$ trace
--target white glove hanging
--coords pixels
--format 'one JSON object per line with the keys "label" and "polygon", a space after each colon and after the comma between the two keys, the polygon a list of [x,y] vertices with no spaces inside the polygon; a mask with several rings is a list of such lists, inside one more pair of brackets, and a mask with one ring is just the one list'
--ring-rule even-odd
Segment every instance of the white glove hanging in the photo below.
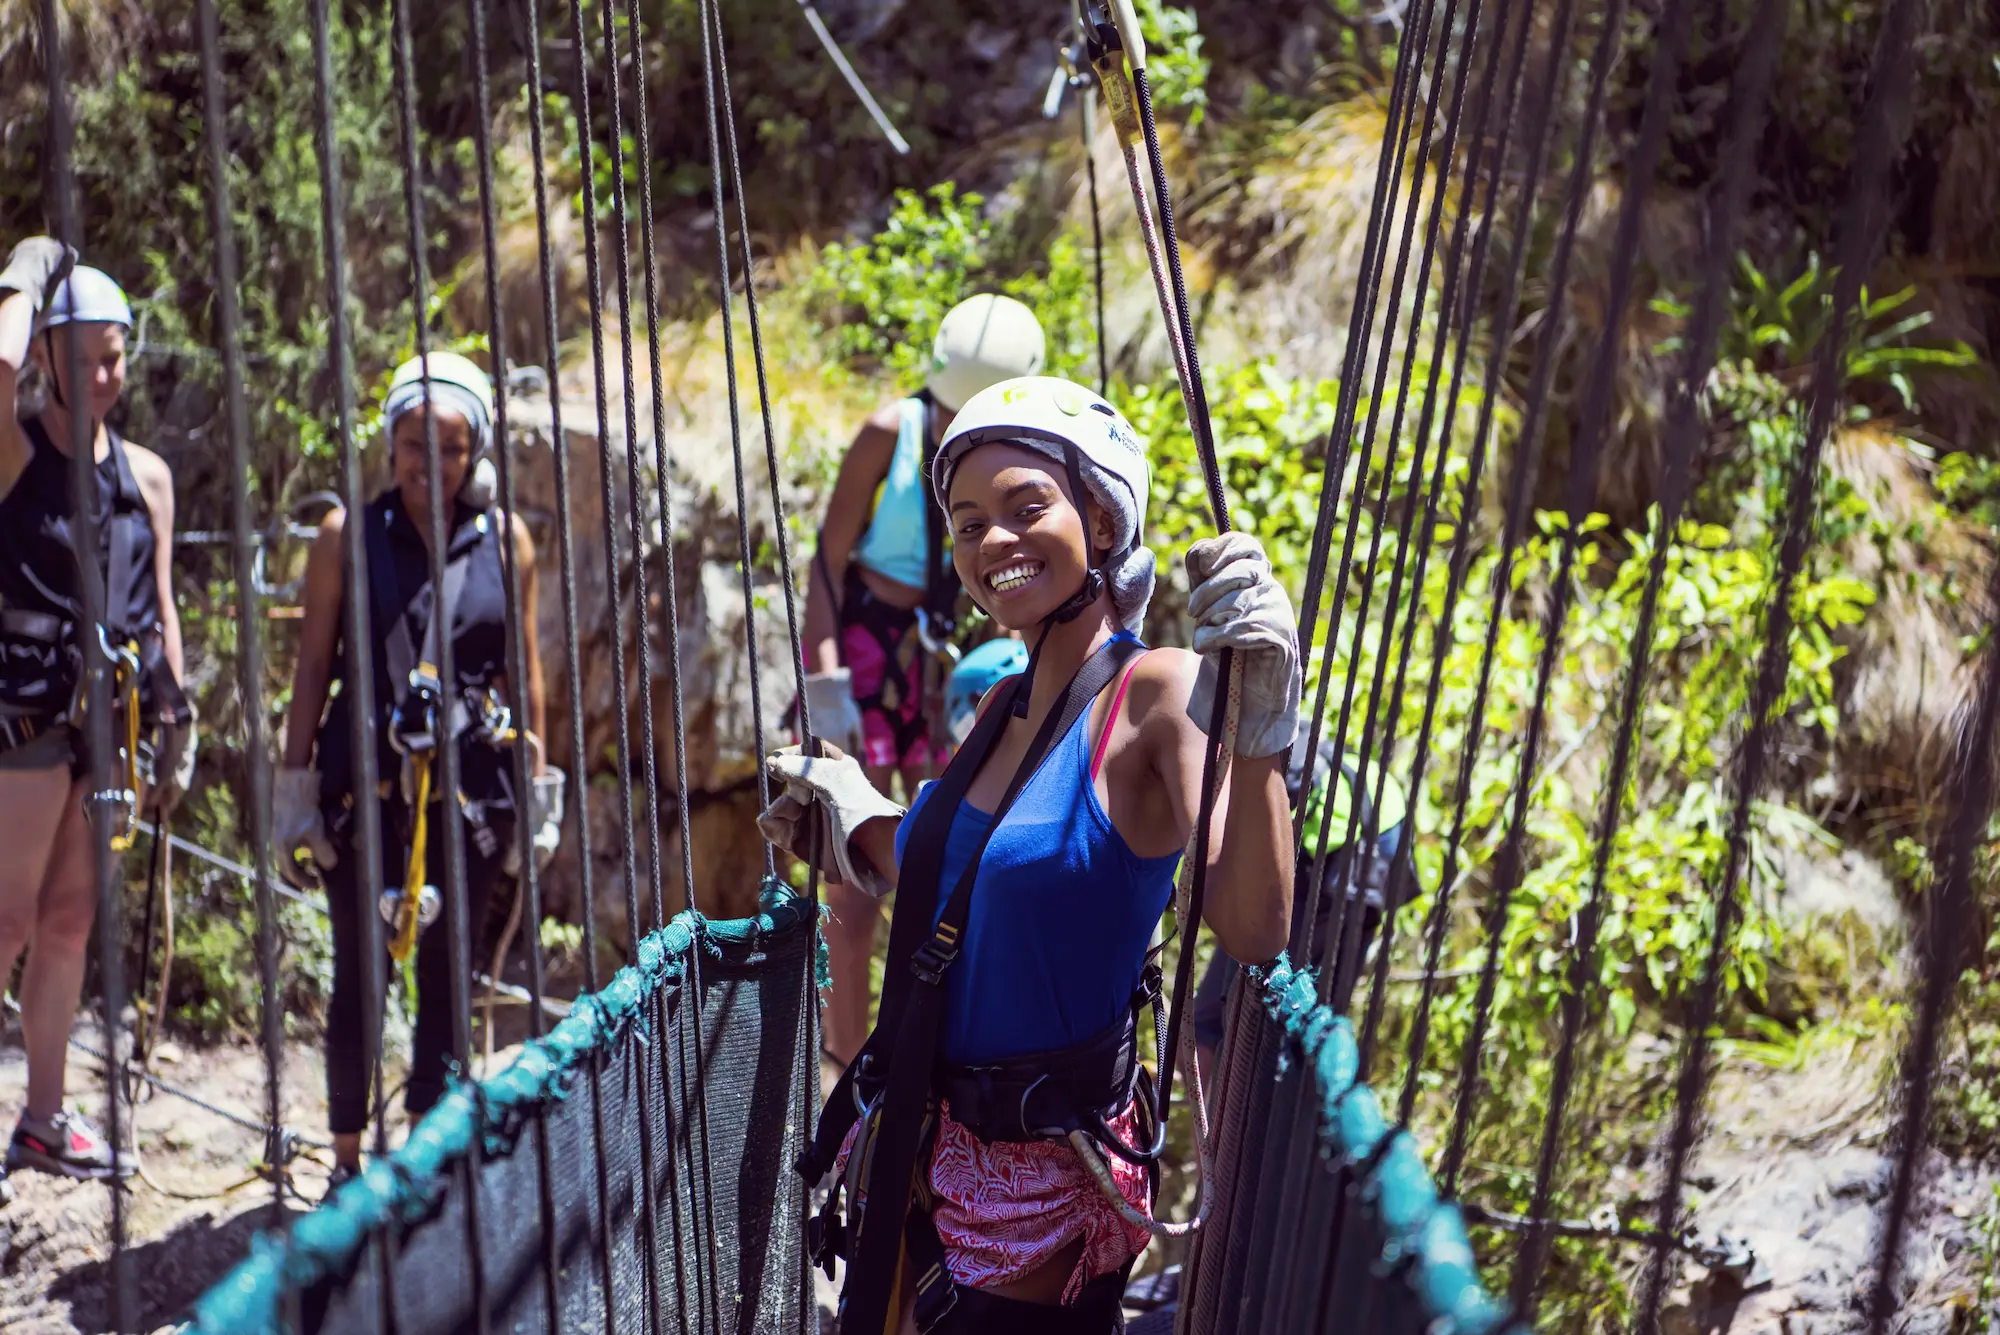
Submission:
{"label": "white glove hanging", "polygon": [[[326,828],[320,805],[320,778],[311,768],[280,768],[274,772],[272,815],[274,841],[278,853],[277,866],[281,877],[297,889],[320,889],[319,872],[337,867],[339,859]],[[312,864],[303,864],[296,858],[300,851],[310,852]]]}
{"label": "white glove hanging", "polygon": [[816,856],[820,870],[879,899],[892,888],[865,857],[858,856],[849,844],[859,827],[874,818],[901,819],[906,810],[880,793],[868,780],[862,766],[852,757],[837,753],[824,757],[807,757],[795,746],[787,746],[767,757],[767,771],[785,790],[758,818],[759,828],[771,843],[804,860]]}
{"label": "white glove hanging", "polygon": [[1289,597],[1276,578],[1261,544],[1250,534],[1235,532],[1191,544],[1185,559],[1191,591],[1189,614],[1195,625],[1192,648],[1202,659],[1189,706],[1189,716],[1205,731],[1211,723],[1221,652],[1235,650],[1234,669],[1241,681],[1241,711],[1235,752],[1247,758],[1267,757],[1288,750],[1296,737],[1302,688],[1296,621]]}

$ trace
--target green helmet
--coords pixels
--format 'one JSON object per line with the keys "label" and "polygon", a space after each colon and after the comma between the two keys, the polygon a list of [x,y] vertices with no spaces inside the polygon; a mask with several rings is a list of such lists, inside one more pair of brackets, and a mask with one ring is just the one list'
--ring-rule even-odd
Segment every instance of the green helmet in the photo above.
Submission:
{"label": "green helmet", "polygon": [[[1319,849],[1322,829],[1330,814],[1332,822],[1327,849],[1344,847],[1353,817],[1352,795],[1359,766],[1354,757],[1343,753],[1339,767],[1340,783],[1329,785],[1336,768],[1328,762],[1327,749],[1323,744],[1307,801],[1304,823],[1305,849],[1315,852]],[[1392,775],[1382,774],[1380,791],[1376,795],[1376,829],[1378,836],[1392,829],[1407,818],[1409,805],[1406,792]],[[1328,786],[1333,788],[1329,814]]]}

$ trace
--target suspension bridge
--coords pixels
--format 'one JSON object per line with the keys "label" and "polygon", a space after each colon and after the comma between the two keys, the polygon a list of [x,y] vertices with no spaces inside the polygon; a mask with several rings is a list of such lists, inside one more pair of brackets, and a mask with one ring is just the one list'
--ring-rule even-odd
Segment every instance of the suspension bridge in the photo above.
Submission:
{"label": "suspension bridge", "polygon": [[[1684,1255],[1688,1185],[1715,1064],[1760,795],[1784,731],[1789,648],[1823,481],[1822,456],[1840,409],[1843,345],[1887,226],[1890,180],[1928,15],[1919,0],[1887,0],[1854,116],[1826,321],[1810,366],[1809,417],[1786,467],[1757,660],[1727,754],[1726,848],[1689,990],[1665,1133],[1649,1175],[1652,1218],[1599,1230],[1559,1217],[1587,1049],[1604,1022],[1599,962],[1634,779],[1669,552],[1687,504],[1790,0],[1698,11],[1622,0],[1414,0],[1405,8],[1308,561],[1300,639],[1316,653],[1305,728],[1355,759],[1374,799],[1453,774],[1454,803],[1418,836],[1438,852],[1433,886],[1411,885],[1415,864],[1393,862],[1380,940],[1358,896],[1321,923],[1301,914],[1285,956],[1247,971],[1212,1075],[1199,1212],[1188,1221],[1172,1313],[1135,1318],[1134,1330],[1450,1332],[1471,1335],[1535,1327],[1559,1240],[1625,1248],[1639,1267],[1635,1327],[1651,1335]],[[723,921],[696,913],[646,60],[639,0],[508,0],[525,42],[543,347],[507,346],[490,116],[494,0],[467,0],[490,358],[560,363],[549,139],[574,140],[584,214],[639,221],[583,233],[602,531],[573,531],[577,477],[557,450],[554,568],[579,766],[588,753],[577,586],[585,562],[601,561],[609,597],[615,735],[577,787],[615,784],[630,927],[626,965],[607,979],[592,912],[582,913],[585,992],[565,1007],[550,996],[541,947],[527,932],[529,1039],[511,1065],[456,1083],[397,1148],[375,1104],[370,1167],[289,1226],[264,1236],[193,1308],[192,1329],[226,1335],[266,1331],[780,1331],[819,1329],[808,1227],[819,1201],[793,1170],[821,1107],[817,873],[799,881],[765,848],[759,913]],[[1540,856],[1534,823],[1549,769],[1554,691],[1617,408],[1644,211],[1681,107],[1683,63],[1698,21],[1731,26],[1734,63],[1715,170],[1701,182],[1700,270],[1673,359],[1644,589],[1605,724],[1583,896],[1563,955],[1559,1026],[1518,1216],[1460,1203],[1483,1103],[1512,1096],[1488,1085],[1486,1050],[1504,982],[1509,907]],[[745,625],[756,692],[757,619],[783,615],[803,742],[814,743],[729,50],[756,37],[697,0]],[[1986,653],[1934,862],[1868,1313],[1871,1335],[1896,1328],[1940,1036],[1971,921],[1974,853],[1992,810],[1997,662]],[[1170,185],[1152,109],[1143,39],[1129,7],[1077,15],[1073,83],[1101,102],[1118,139],[1214,521],[1230,524]],[[274,593],[263,578],[266,521],[254,513],[226,108],[234,96],[214,0],[196,0],[220,369],[238,588]],[[328,0],[311,0],[332,400],[343,504],[359,514],[366,501],[339,154],[329,151],[339,96]],[[247,863],[233,866],[254,887],[268,1106],[249,1116],[281,1127],[278,902],[265,710],[243,710]],[[1593,165],[1602,153],[1619,61],[1644,69],[1575,404],[1559,409],[1554,333],[1584,283],[1577,267]],[[413,311],[435,297],[413,85],[426,17],[390,0]],[[42,5],[55,233],[74,246],[86,240],[70,146],[62,8]],[[443,923],[453,938],[453,1047],[473,1051],[466,829],[447,802]],[[1475,767],[1507,755],[1497,851],[1465,906]],[[1496,657],[1511,623],[1533,627],[1533,691],[1504,729],[1487,718]],[[1202,940],[1203,865],[1173,923],[1179,964],[1163,1006],[1177,1038]],[[1370,800],[1294,831],[1304,859],[1377,845]],[[111,1325],[134,1329],[122,1191],[111,1191]],[[102,1010],[115,1033],[129,993],[119,931],[101,932]],[[544,42],[561,32],[574,125],[546,125]],[[508,387],[497,375],[498,506],[515,513]],[[371,681],[366,597],[349,600],[349,681]],[[1548,534],[1555,574],[1533,601],[1515,571],[1523,552]],[[238,644],[240,681],[268,677],[261,619],[246,615]],[[538,862],[522,821],[520,866],[525,921],[542,922]],[[362,791],[375,788],[372,709],[357,705],[354,748]],[[118,858],[99,848],[100,923],[118,924]],[[519,572],[509,568],[510,678],[525,664]],[[595,904],[590,822],[574,820],[584,904]],[[774,551],[752,542],[753,489],[767,482]],[[1448,654],[1474,663],[1469,699],[1443,700]],[[1446,998],[1463,998],[1457,1052],[1434,1052]],[[92,649],[92,717],[104,728],[111,665]],[[380,1087],[383,991],[370,985],[369,1057]],[[347,588],[366,588],[368,563],[358,525],[346,543]],[[385,832],[361,803],[356,848],[376,866]],[[852,66],[840,65],[888,138],[905,145]],[[653,710],[654,652],[669,692],[663,749]],[[122,1080],[105,1087],[114,1139],[130,1115]],[[1470,933],[1476,967],[1446,968],[1454,933]],[[1523,357],[1525,397],[1503,404],[1496,387]],[[1543,448],[1558,412],[1568,412],[1567,451]],[[445,524],[435,501],[434,579],[442,582]],[[1537,498],[1560,497],[1553,527],[1537,527]],[[422,356],[439,336],[419,317],[410,333]],[[366,914],[380,970],[384,925]],[[650,813],[679,811],[677,840]]]}

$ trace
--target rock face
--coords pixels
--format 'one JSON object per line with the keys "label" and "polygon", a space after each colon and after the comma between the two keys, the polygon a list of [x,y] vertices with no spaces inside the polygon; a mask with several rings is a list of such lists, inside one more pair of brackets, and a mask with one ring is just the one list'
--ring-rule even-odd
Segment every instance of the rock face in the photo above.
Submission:
{"label": "rock face", "polygon": [[[787,718],[796,690],[761,437],[745,427],[753,579],[747,617],[728,430],[718,438],[696,430],[670,438],[665,482],[673,517],[674,586],[670,598],[660,534],[661,493],[647,405],[640,417],[638,488],[647,605],[643,628],[633,623],[640,569],[634,557],[630,482],[623,408],[614,404],[604,433],[591,397],[566,393],[560,405],[560,435],[546,395],[510,402],[518,504],[536,540],[539,588],[536,625],[546,682],[550,760],[571,775],[564,847],[544,878],[545,913],[574,918],[583,904],[586,875],[577,817],[580,797],[589,835],[588,883],[600,926],[614,943],[628,940],[628,883],[636,872],[642,926],[652,926],[654,883],[647,821],[657,830],[666,913],[685,905],[680,817],[683,803],[692,832],[694,900],[705,913],[731,917],[751,912],[766,863],[757,831],[759,728],[766,748],[791,740]],[[612,630],[613,589],[622,609],[633,841],[627,851],[619,774],[618,656]],[[678,636],[678,674],[684,711],[686,794],[678,788],[672,695],[675,675],[666,614],[670,606]],[[574,581],[576,653],[569,653],[564,586]],[[566,582],[558,513],[569,514],[570,578]],[[645,773],[649,750],[656,771],[657,804],[647,805]],[[573,717],[573,690],[581,695],[581,759]],[[794,441],[786,459],[811,458],[815,446]],[[558,440],[568,475],[558,479]],[[804,512],[804,494],[786,497]],[[610,467],[609,508],[602,479]]]}

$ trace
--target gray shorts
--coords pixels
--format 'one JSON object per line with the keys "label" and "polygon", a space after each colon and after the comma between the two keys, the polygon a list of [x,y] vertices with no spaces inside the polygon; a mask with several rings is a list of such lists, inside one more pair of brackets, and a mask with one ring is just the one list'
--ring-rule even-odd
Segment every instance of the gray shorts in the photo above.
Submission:
{"label": "gray shorts", "polygon": [[60,768],[67,768],[74,777],[82,773],[80,737],[72,725],[64,724],[45,731],[23,745],[0,752],[0,771],[29,771]]}

